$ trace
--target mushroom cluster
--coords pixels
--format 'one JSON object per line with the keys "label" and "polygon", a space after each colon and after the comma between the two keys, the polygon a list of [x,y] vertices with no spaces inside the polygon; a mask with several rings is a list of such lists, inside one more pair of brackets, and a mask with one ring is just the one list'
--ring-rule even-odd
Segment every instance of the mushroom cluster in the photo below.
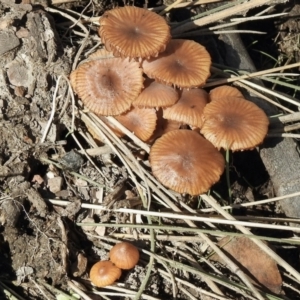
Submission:
{"label": "mushroom cluster", "polygon": [[[219,149],[243,150],[253,148],[261,143],[267,132],[268,126],[268,118],[260,108],[245,99],[240,91],[233,87],[225,86],[213,89],[209,94],[202,88],[210,74],[211,57],[203,46],[191,40],[171,39],[170,29],[164,18],[153,12],[137,7],[127,6],[107,11],[100,19],[99,35],[106,48],[94,53],[70,75],[71,84],[85,106],[99,116],[115,116],[118,121],[145,142],[154,143],[150,151],[150,163],[154,175],[161,183],[177,192],[197,195],[205,192],[218,181],[224,169],[225,161]],[[118,131],[117,136],[123,136]]]}
{"label": "mushroom cluster", "polygon": [[[104,13],[100,19],[99,35],[106,48],[97,51],[88,57],[87,61],[83,63],[71,73],[70,78],[73,89],[81,99],[84,105],[91,111],[100,116],[116,116],[119,122],[133,132],[143,141],[149,141],[159,123],[157,109],[162,108],[168,108],[179,102],[185,102],[186,92],[181,93],[181,89],[195,88],[204,85],[210,74],[211,57],[203,46],[193,41],[178,39],[171,39],[170,29],[164,18],[149,10],[131,6],[127,6],[113,9]],[[181,122],[182,118],[178,112],[182,109],[180,104],[174,114],[166,110],[167,119]],[[200,94],[206,92],[199,90]]]}
{"label": "mushroom cluster", "polygon": [[135,246],[130,243],[126,242],[122,242],[115,245],[110,251],[110,260],[100,261],[93,265],[90,271],[90,279],[93,284],[98,287],[102,287],[110,285],[120,278],[122,273],[121,269],[127,270],[131,269],[138,263],[139,259],[139,251]]}

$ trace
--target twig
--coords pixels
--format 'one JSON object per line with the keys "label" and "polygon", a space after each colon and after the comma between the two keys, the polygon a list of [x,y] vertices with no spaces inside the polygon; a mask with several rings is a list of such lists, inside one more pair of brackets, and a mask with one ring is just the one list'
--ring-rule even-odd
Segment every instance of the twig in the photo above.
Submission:
{"label": "twig", "polygon": [[[296,193],[289,194],[282,196],[271,198],[270,199],[260,200],[252,202],[246,203],[235,204],[228,206],[226,206],[220,207],[225,210],[226,209],[239,208],[244,207],[255,206],[269,203],[273,202],[278,201],[289,198],[296,197],[300,196],[300,192],[294,192]],[[200,209],[201,212],[211,212],[216,210],[212,208],[208,208],[206,209]]]}
{"label": "twig", "polygon": [[44,142],[46,138],[51,125],[55,114],[56,106],[56,100],[62,97],[61,96],[61,95],[57,97],[56,98],[58,90],[60,81],[62,77],[62,75],[60,75],[57,80],[55,90],[52,99],[52,108],[50,116],[47,124],[40,142],[41,144],[44,143]]}
{"label": "twig", "polygon": [[[273,242],[278,243],[286,243],[296,245],[300,245],[300,238],[275,238],[263,236],[258,236],[251,234],[240,233],[224,231],[216,230],[201,229],[197,228],[182,227],[171,225],[173,226],[161,225],[133,224],[127,223],[123,224],[109,223],[77,223],[76,226],[94,226],[92,227],[98,226],[102,227],[121,228],[138,228],[142,226],[145,229],[152,229],[170,231],[176,231],[188,233],[203,233],[218,237],[228,236],[235,237],[246,237],[252,239],[256,239]],[[115,236],[115,234],[111,234],[113,235],[109,235],[110,238]],[[193,240],[193,236],[191,236],[191,241]],[[124,238],[126,235],[124,233]],[[122,234],[119,235],[122,237]],[[197,236],[194,237],[197,238]]]}
{"label": "twig", "polygon": [[230,78],[224,79],[219,80],[208,83],[204,85],[204,88],[209,87],[211,87],[224,84],[242,80],[243,79],[248,79],[253,78],[267,74],[275,73],[276,72],[287,69],[296,68],[300,66],[300,62],[292,64],[291,64],[279,67],[269,69],[256,72],[248,73],[244,75],[238,76],[234,76],[233,74]]}
{"label": "twig", "polygon": [[263,20],[267,19],[281,16],[288,15],[288,13],[280,13],[276,14],[273,14],[265,16],[255,16],[251,17],[235,18],[234,18],[230,20],[234,22],[245,21],[254,21]]}
{"label": "twig", "polygon": [[142,141],[137,137],[130,131],[124,126],[117,121],[114,117],[109,116],[107,117],[106,117],[111,124],[115,126],[119,129],[131,139],[132,139],[135,144],[144,150],[148,153],[150,152],[150,148],[149,145],[148,145]]}
{"label": "twig", "polygon": [[73,290],[80,296],[85,300],[92,300],[92,298],[91,298],[87,295],[75,285],[72,281],[68,280],[67,283],[69,287]]}
{"label": "twig", "polygon": [[202,26],[222,20],[242,12],[248,11],[250,9],[263,5],[267,4],[272,1],[270,0],[251,0],[229,8],[202,18],[189,22],[177,27],[172,30],[172,34],[179,34],[195,28],[198,27]]}
{"label": "twig", "polygon": [[169,5],[160,12],[159,15],[163,15],[169,11],[177,5],[184,1],[185,0],[176,0],[176,1]]}
{"label": "twig", "polygon": [[86,45],[89,36],[89,32],[81,22],[72,17],[68,14],[64,13],[64,12],[53,8],[47,7],[46,9],[48,12],[55,13],[59,14],[72,21],[74,24],[75,25],[79,26],[84,32],[85,34],[85,38],[84,38],[80,47],[75,56],[72,67],[72,70],[75,70],[80,56],[83,50]]}
{"label": "twig", "polygon": [[[175,277],[175,280],[180,283],[187,286],[188,287],[192,289],[197,290],[201,295],[201,293],[205,295],[209,296],[213,299],[224,300],[228,300],[228,298],[225,298],[221,296],[214,294],[203,289],[195,286],[191,283],[187,281],[181,279],[177,277]],[[159,270],[157,271],[165,277],[167,277],[167,273],[161,269],[157,269]]]}
{"label": "twig", "polygon": [[[200,1],[196,1],[180,3],[176,4],[177,5],[173,7],[174,9],[186,7],[190,7],[200,5],[208,4],[211,3],[220,2],[223,0],[198,0]],[[166,8],[168,6],[164,5],[161,5],[163,6],[160,6],[148,8],[148,10],[155,11],[160,11]]]}
{"label": "twig", "polygon": [[261,98],[277,107],[282,109],[282,110],[290,113],[294,113],[294,111],[277,102],[273,100],[261,93],[245,84],[241,82],[237,81],[233,83],[235,86],[239,86],[245,89],[249,92]]}

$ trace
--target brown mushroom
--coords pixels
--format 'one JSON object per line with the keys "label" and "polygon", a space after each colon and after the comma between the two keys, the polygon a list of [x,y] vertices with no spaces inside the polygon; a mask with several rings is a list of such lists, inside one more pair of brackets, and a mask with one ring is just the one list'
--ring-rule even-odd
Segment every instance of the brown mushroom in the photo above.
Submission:
{"label": "brown mushroom", "polygon": [[151,144],[158,138],[170,131],[180,129],[181,125],[181,123],[175,121],[169,120],[163,118],[163,114],[162,109],[160,109],[156,112],[157,116],[157,123],[156,128],[153,134],[149,140],[147,142]]}
{"label": "brown mushroom", "polygon": [[114,57],[112,52],[107,51],[107,50],[103,48],[101,49],[100,49],[89,55],[87,59],[90,60],[98,60],[103,59],[110,58]]}
{"label": "brown mushroom", "polygon": [[184,89],[181,94],[179,99],[173,106],[169,107],[163,109],[163,118],[175,121],[192,126],[201,127],[203,122],[202,118],[202,114],[205,106],[208,102],[208,94],[205,90],[201,89],[194,89],[188,90]]}
{"label": "brown mushroom", "polygon": [[110,261],[100,261],[93,265],[90,271],[90,279],[94,285],[98,287],[102,287],[110,285],[120,278],[121,274],[121,269],[116,266]]}
{"label": "brown mushroom", "polygon": [[162,107],[167,107],[175,104],[179,97],[177,90],[170,86],[165,85],[157,82],[151,79],[146,79],[144,82],[144,88],[141,93],[133,103],[133,106],[140,107],[151,107],[155,108]]}
{"label": "brown mushroom", "polygon": [[203,114],[203,125],[200,132],[217,148],[231,149],[232,151],[252,149],[261,143],[267,134],[269,121],[263,110],[253,103],[242,98],[234,97],[230,97],[226,98],[222,98],[211,102],[205,107]]}
{"label": "brown mushroom", "polygon": [[108,51],[112,51],[116,57],[117,56],[135,58],[146,58],[157,55],[157,54],[165,49],[166,45],[170,39],[170,29],[164,18],[151,11],[145,9],[132,6],[124,6],[126,7],[116,8],[104,13],[100,20],[100,25],[99,34]]}
{"label": "brown mushroom", "polygon": [[118,115],[130,109],[132,103],[140,93],[143,86],[143,80],[142,71],[137,62],[131,62],[127,59],[115,58],[108,58],[101,60],[94,60],[84,63],[71,73],[70,78],[71,83],[74,89],[86,107],[97,114],[104,115]]}
{"label": "brown mushroom", "polygon": [[[86,126],[88,131],[93,138],[95,142],[99,145],[105,143],[105,139],[91,126],[87,123],[85,123]],[[116,136],[120,138],[124,136],[125,134],[110,122],[106,117],[98,115],[99,118],[113,131],[116,135]]]}
{"label": "brown mushroom", "polygon": [[181,88],[189,88],[203,86],[210,74],[211,57],[203,46],[191,40],[173,39],[168,44],[165,51],[161,53],[155,58],[151,58],[143,61],[142,66],[147,76],[161,82]]}
{"label": "brown mushroom", "polygon": [[116,244],[110,251],[110,259],[118,268],[123,269],[130,269],[132,268],[138,263],[139,259],[139,252],[137,248],[132,244],[127,242],[123,242]]}
{"label": "brown mushroom", "polygon": [[244,98],[243,94],[236,88],[235,87],[227,86],[220,86],[210,91],[209,96],[209,97],[211,101],[216,100],[223,98],[234,97],[240,98]]}
{"label": "brown mushroom", "polygon": [[124,126],[129,130],[134,133],[137,137],[144,141],[146,141],[150,138],[154,131],[156,127],[157,116],[155,110],[151,108],[133,108],[128,112],[119,116],[116,116],[116,119]]}
{"label": "brown mushroom", "polygon": [[157,140],[151,148],[149,158],[152,171],[154,175],[162,184],[179,193],[187,193],[193,195],[198,195],[207,191],[212,185],[218,181],[224,169],[225,162],[223,157],[211,143],[206,140],[196,132],[189,130],[174,130],[167,133]]}

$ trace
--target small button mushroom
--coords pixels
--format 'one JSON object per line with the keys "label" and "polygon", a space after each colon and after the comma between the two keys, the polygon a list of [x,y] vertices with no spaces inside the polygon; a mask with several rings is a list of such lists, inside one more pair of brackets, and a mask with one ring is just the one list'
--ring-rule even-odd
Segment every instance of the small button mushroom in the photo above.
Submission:
{"label": "small button mushroom", "polygon": [[90,271],[90,279],[93,284],[98,287],[102,287],[110,285],[120,278],[121,274],[121,269],[116,266],[110,261],[100,261],[93,265]]}
{"label": "small button mushroom", "polygon": [[132,244],[127,242],[123,242],[116,244],[110,251],[110,259],[115,265],[121,269],[123,269],[127,270],[132,268],[138,263],[139,259],[139,252],[137,248]]}

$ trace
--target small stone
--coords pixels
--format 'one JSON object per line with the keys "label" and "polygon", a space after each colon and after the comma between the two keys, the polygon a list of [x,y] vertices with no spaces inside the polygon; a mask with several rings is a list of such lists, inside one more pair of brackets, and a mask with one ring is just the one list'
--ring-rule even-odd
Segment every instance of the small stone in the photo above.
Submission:
{"label": "small stone", "polygon": [[[0,51],[0,56],[5,53],[15,48],[20,45],[20,42],[13,31],[5,29],[1,32],[0,33],[0,46],[1,44]],[[2,27],[4,26],[2,23]]]}
{"label": "small stone", "polygon": [[25,38],[29,37],[29,32],[26,28],[22,27],[16,32],[16,36],[19,38]]}
{"label": "small stone", "polygon": [[49,178],[48,181],[48,186],[49,190],[53,193],[57,193],[57,192],[61,191],[63,181],[62,177],[55,177],[53,178]]}
{"label": "small stone", "polygon": [[78,178],[77,180],[76,178],[75,184],[76,186],[81,187],[86,187],[88,185],[86,181],[80,178]]}
{"label": "small stone", "polygon": [[50,171],[48,173],[47,171],[46,178],[48,180],[54,178],[55,176],[54,172]]}
{"label": "small stone", "polygon": [[32,182],[36,182],[40,185],[44,182],[43,178],[39,175],[37,174],[33,176],[32,181]]}
{"label": "small stone", "polygon": [[14,91],[15,95],[18,97],[23,97],[25,93],[25,88],[21,86],[15,86]]}
{"label": "small stone", "polygon": [[81,166],[84,162],[84,160],[80,154],[73,150],[64,155],[60,160],[60,163],[66,167],[68,169],[75,171],[77,171]]}
{"label": "small stone", "polygon": [[100,236],[105,236],[105,234],[106,228],[103,226],[97,226],[95,230],[96,233]]}

